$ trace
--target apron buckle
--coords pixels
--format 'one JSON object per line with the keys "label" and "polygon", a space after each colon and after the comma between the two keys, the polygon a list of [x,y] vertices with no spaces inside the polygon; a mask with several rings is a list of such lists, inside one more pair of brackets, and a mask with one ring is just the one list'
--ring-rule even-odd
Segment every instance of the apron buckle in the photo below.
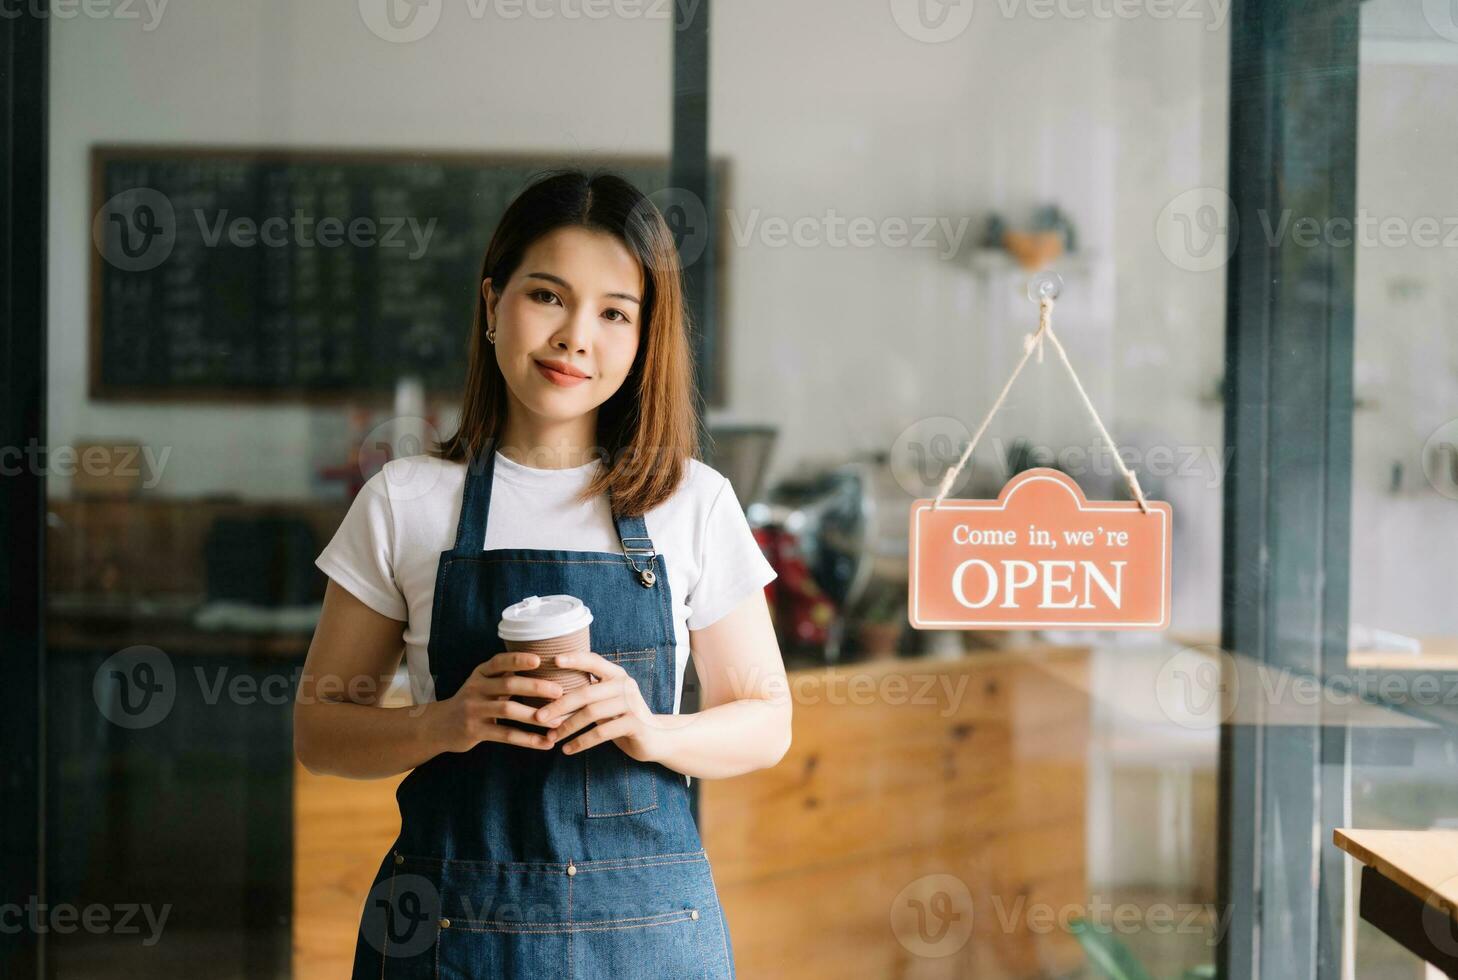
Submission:
{"label": "apron buckle", "polygon": [[[640,583],[646,588],[650,588],[656,583],[656,574],[651,567],[655,564],[656,552],[652,545],[651,538],[644,536],[624,536],[621,542],[624,555],[632,569],[638,573]],[[648,555],[647,567],[639,568],[634,559],[634,555]],[[649,547],[638,547],[630,546],[628,541],[639,540],[648,542]]]}

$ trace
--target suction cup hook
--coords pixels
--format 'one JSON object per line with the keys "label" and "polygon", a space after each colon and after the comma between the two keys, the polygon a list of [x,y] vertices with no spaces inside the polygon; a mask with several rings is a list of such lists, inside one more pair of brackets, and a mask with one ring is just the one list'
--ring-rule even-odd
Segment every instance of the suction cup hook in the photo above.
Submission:
{"label": "suction cup hook", "polygon": [[1027,289],[1028,298],[1037,305],[1045,298],[1055,300],[1059,298],[1063,285],[1063,280],[1056,272],[1044,271],[1033,276],[1029,281]]}

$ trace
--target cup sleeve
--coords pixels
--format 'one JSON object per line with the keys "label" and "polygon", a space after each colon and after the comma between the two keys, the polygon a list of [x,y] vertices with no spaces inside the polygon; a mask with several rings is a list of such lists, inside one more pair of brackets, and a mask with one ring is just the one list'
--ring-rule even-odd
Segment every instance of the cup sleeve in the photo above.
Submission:
{"label": "cup sleeve", "polygon": [[372,609],[389,618],[403,622],[408,619],[408,605],[394,575],[395,539],[393,512],[388,494],[388,482],[381,471],[372,477],[359,492],[330,542],[317,558],[315,564],[330,578]]}
{"label": "cup sleeve", "polygon": [[691,630],[706,628],[732,610],[756,589],[762,589],[778,576],[758,544],[731,483],[726,478],[708,512],[702,538],[699,578],[685,600],[690,612],[686,625]]}

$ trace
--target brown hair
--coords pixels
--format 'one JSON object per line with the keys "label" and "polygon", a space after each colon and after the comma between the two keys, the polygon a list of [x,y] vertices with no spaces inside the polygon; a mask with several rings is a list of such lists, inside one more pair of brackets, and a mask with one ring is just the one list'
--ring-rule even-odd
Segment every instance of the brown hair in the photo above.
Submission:
{"label": "brown hair", "polygon": [[580,496],[583,503],[607,492],[614,515],[638,516],[669,498],[686,474],[688,459],[699,457],[699,436],[689,339],[690,321],[685,305],[680,259],[674,240],[659,209],[630,182],[602,169],[589,174],[575,168],[549,171],[525,188],[508,206],[486,249],[478,281],[460,422],[456,433],[436,447],[435,456],[469,463],[498,442],[506,421],[508,389],[487,337],[487,320],[480,282],[491,277],[493,290],[499,296],[533,241],[561,227],[580,227],[607,232],[621,241],[637,257],[645,279],[639,348],[622,387],[598,408],[597,441],[592,451],[602,459],[603,469]]}

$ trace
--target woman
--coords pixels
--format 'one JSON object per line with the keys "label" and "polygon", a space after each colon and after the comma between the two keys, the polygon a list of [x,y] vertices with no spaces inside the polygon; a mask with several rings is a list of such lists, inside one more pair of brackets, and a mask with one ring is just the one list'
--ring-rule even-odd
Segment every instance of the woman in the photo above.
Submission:
{"label": "woman", "polygon": [[[699,460],[681,266],[659,210],[630,184],[614,175],[564,171],[533,183],[509,206],[484,255],[459,430],[432,454],[394,460],[368,482],[317,563],[331,577],[295,709],[296,754],[312,773],[378,779],[413,769],[396,790],[402,825],[366,900],[355,953],[354,977],[733,977],[733,950],[712,875],[689,809],[688,778],[725,778],[775,764],[790,746],[791,702],[762,587],[774,578],[727,479]],[[532,595],[575,595],[591,609],[590,649],[568,663],[596,680],[568,693],[552,681],[520,675],[541,662],[534,654],[507,652],[496,631],[505,607]],[[388,709],[377,704],[404,650],[415,706]],[[691,650],[701,684],[702,711],[678,714],[683,669]],[[514,698],[549,699],[537,709]]]}

